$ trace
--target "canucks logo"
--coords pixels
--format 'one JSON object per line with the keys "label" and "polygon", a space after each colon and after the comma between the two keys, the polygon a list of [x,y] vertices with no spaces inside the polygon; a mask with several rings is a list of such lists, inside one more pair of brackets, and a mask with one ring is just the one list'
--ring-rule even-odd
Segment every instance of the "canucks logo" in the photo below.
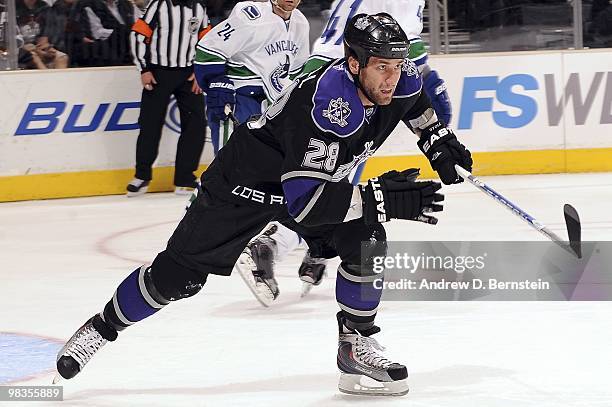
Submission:
{"label": "canucks logo", "polygon": [[280,64],[273,70],[270,76],[270,82],[272,86],[278,93],[282,92],[284,85],[287,81],[282,81],[289,78],[290,62],[288,54],[286,56],[285,62]]}
{"label": "canucks logo", "polygon": [[243,8],[242,11],[250,20],[254,20],[258,19],[261,15],[261,14],[258,8],[253,5],[247,5],[249,6]]}
{"label": "canucks logo", "polygon": [[331,123],[339,125],[341,127],[345,127],[349,123],[345,120],[350,116],[351,112],[349,107],[349,103],[344,101],[341,96],[340,98],[330,100],[330,102],[327,110],[323,110],[322,114],[324,118],[328,118]]}

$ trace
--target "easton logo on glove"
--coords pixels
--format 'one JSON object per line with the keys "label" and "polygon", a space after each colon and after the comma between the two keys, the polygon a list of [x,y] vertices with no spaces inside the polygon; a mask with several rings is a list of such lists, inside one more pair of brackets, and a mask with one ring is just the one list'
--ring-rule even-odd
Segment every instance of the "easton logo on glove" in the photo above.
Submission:
{"label": "easton logo on glove", "polygon": [[446,128],[440,128],[437,133],[434,133],[429,136],[424,142],[422,146],[423,152],[427,153],[433,144],[445,136],[450,135],[448,134],[454,135],[450,129]]}
{"label": "easton logo on glove", "polygon": [[390,219],[387,218],[384,201],[384,195],[381,189],[381,185],[377,177],[370,179],[369,181],[372,188],[373,195],[376,202],[377,218],[380,223],[386,222]]}
{"label": "easton logo on glove", "polygon": [[422,130],[420,139],[417,143],[421,150],[429,160],[433,169],[437,172],[443,183],[448,185],[464,181],[457,173],[454,168],[456,164],[471,172],[472,164],[472,160],[470,151],[466,149],[464,145],[459,142],[451,129],[447,127],[441,122],[437,122]]}
{"label": "easton logo on glove", "polygon": [[365,186],[361,186],[360,190],[363,204],[363,216],[366,224],[383,223],[393,219],[402,219],[419,221],[431,224],[437,224],[437,219],[428,213],[441,211],[443,208],[441,204],[445,196],[437,192],[442,187],[439,183],[431,181],[420,182],[415,180],[419,174],[419,169],[408,169],[401,172],[395,171],[388,172],[378,177],[370,179]]}

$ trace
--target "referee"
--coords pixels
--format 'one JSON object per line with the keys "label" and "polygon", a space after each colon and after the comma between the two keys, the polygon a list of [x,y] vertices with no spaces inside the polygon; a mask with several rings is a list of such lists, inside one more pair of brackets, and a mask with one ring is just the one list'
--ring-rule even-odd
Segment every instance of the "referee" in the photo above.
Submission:
{"label": "referee", "polygon": [[139,121],[140,131],[137,142],[135,177],[127,186],[127,196],[135,196],[145,193],[152,178],[152,166],[158,154],[159,145],[168,105],[171,95],[176,97],[180,115],[181,132],[177,148],[174,179],[175,194],[190,194],[196,186],[196,177],[193,172],[197,169],[204,146],[206,126],[204,99],[201,90],[194,79],[192,62],[195,56],[195,47],[198,41],[209,29],[206,7],[202,0],[151,0],[143,16],[135,21],[131,34],[131,44],[134,61],[141,73],[142,91]]}

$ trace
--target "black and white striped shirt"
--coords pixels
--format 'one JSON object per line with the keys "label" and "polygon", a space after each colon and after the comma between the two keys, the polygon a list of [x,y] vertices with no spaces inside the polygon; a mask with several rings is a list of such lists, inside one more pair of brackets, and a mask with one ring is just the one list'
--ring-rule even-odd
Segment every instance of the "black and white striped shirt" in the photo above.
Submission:
{"label": "black and white striped shirt", "polygon": [[205,33],[208,26],[208,18],[205,5],[199,0],[151,0],[143,16],[137,20],[132,28],[131,37],[132,52],[134,57],[134,61],[140,71],[148,71],[151,65],[166,67],[191,67],[195,56],[195,47],[199,39]]}

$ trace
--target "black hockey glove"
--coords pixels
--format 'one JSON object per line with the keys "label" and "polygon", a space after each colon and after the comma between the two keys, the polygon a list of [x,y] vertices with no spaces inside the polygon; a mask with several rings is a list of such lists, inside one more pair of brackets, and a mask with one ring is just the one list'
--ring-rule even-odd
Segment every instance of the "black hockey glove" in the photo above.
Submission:
{"label": "black hockey glove", "polygon": [[411,168],[401,172],[395,171],[388,172],[378,177],[370,179],[365,186],[360,186],[363,205],[363,216],[366,224],[382,223],[394,219],[401,219],[414,220],[436,225],[438,220],[434,216],[424,215],[428,213],[442,211],[443,207],[440,203],[444,200],[444,195],[436,192],[441,188],[441,183],[430,181],[421,182],[415,181],[419,173],[418,169]]}
{"label": "black hockey glove", "polygon": [[464,181],[457,173],[454,166],[456,164],[471,172],[473,163],[470,152],[464,145],[459,142],[451,129],[445,126],[440,121],[422,130],[420,139],[417,143],[420,149],[430,161],[432,167],[438,174],[443,183],[448,185]]}

